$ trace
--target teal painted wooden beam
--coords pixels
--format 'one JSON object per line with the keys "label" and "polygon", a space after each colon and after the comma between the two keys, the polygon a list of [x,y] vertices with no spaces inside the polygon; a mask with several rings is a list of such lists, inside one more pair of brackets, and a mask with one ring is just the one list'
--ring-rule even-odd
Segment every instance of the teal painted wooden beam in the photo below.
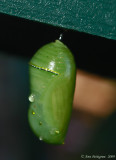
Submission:
{"label": "teal painted wooden beam", "polygon": [[23,18],[40,22],[48,24],[55,26],[62,27],[68,29],[76,30],[81,32],[85,32],[91,34],[100,36],[111,39],[115,39],[116,41],[116,0],[65,0],[0,0],[0,12],[6,14]]}

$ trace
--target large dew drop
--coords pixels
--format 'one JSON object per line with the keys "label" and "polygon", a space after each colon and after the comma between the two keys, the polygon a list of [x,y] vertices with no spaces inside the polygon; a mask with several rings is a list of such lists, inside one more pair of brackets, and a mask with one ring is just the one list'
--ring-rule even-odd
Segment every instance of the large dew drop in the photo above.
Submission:
{"label": "large dew drop", "polygon": [[30,102],[34,102],[34,94],[31,94],[28,99],[29,99]]}

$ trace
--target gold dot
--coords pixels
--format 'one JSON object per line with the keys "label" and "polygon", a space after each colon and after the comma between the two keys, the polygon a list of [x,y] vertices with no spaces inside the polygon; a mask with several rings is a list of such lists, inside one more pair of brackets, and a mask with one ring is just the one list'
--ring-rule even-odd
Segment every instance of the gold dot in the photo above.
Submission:
{"label": "gold dot", "polygon": [[32,114],[35,115],[35,112],[33,110]]}
{"label": "gold dot", "polygon": [[55,131],[56,134],[59,134],[59,131]]}
{"label": "gold dot", "polygon": [[39,125],[42,125],[42,122],[39,122]]}

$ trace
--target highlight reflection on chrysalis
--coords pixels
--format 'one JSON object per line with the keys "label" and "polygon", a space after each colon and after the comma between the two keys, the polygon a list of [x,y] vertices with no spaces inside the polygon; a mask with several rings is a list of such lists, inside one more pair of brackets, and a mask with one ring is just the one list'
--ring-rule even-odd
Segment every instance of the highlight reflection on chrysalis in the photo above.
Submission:
{"label": "highlight reflection on chrysalis", "polygon": [[71,115],[73,98],[75,85],[76,73],[76,68],[73,56],[69,49],[63,43],[58,40],[56,40],[56,41],[46,45],[39,49],[32,58],[29,64],[30,86],[30,92],[32,93],[29,98],[30,104],[28,115],[29,122],[31,127],[33,131],[39,139],[44,141],[48,143],[59,144],[63,144],[68,127]]}

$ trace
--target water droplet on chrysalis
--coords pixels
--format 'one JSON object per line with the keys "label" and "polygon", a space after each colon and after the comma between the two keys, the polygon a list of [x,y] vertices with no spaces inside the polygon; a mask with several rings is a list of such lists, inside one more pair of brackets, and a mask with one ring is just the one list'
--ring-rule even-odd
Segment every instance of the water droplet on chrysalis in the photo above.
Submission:
{"label": "water droplet on chrysalis", "polygon": [[39,139],[41,142],[43,140],[41,136],[40,135]]}
{"label": "water droplet on chrysalis", "polygon": [[31,94],[28,99],[29,99],[30,102],[34,102],[34,94]]}
{"label": "water droplet on chrysalis", "polygon": [[54,135],[55,134],[59,134],[61,132],[56,128],[54,128],[50,130],[50,134]]}

